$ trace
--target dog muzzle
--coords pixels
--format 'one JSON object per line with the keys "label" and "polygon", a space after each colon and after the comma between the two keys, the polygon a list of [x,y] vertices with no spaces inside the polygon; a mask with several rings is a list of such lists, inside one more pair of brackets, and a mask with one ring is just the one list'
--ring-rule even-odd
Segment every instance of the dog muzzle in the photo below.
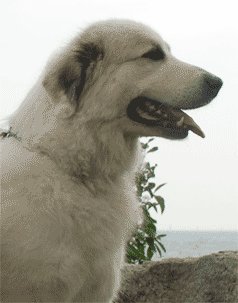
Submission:
{"label": "dog muzzle", "polygon": [[192,118],[181,110],[164,104],[160,102],[146,97],[141,96],[132,100],[129,104],[127,110],[127,114],[130,119],[138,123],[144,124],[149,127],[158,127],[164,130],[170,135],[174,137],[186,137],[189,130],[190,130],[202,138],[206,137],[200,127],[196,124]]}

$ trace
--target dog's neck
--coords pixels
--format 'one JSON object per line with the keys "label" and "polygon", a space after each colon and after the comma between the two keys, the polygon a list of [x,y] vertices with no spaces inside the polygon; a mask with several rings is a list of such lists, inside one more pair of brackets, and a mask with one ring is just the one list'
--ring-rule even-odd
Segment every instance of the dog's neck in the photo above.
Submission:
{"label": "dog's neck", "polygon": [[12,131],[18,135],[21,139],[21,143],[27,148],[33,151],[37,151],[46,155],[56,162],[58,166],[69,174],[73,176],[81,179],[85,182],[95,180],[101,180],[105,185],[105,182],[113,182],[128,172],[135,172],[140,162],[139,144],[138,139],[122,133],[117,127],[110,124],[97,125],[94,121],[79,121],[76,119],[69,119],[65,118],[65,106],[60,104],[53,104],[43,89],[39,90],[34,89],[29,94],[18,111],[12,118],[10,122],[12,127]]}

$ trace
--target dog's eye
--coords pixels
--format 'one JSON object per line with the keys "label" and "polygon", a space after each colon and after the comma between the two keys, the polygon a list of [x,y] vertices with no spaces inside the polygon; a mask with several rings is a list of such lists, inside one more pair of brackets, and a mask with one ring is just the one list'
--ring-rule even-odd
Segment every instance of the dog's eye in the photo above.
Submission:
{"label": "dog's eye", "polygon": [[161,49],[157,48],[153,49],[142,55],[143,58],[147,58],[155,61],[161,60],[165,58],[165,54],[164,53]]}

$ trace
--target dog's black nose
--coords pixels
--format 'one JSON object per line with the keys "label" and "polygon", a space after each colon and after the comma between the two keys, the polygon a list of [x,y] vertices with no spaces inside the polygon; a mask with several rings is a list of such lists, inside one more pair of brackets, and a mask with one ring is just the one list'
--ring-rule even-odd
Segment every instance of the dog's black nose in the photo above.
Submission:
{"label": "dog's black nose", "polygon": [[220,78],[213,75],[206,75],[205,79],[205,82],[207,89],[209,95],[214,98],[218,93],[223,84],[223,82]]}

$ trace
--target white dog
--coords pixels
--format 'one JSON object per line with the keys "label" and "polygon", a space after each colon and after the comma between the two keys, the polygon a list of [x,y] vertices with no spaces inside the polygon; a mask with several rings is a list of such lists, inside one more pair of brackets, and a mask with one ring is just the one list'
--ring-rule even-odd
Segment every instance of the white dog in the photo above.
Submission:
{"label": "white dog", "polygon": [[32,89],[19,109],[10,119],[11,130],[1,141],[3,154],[2,167],[1,262],[1,290],[2,302],[111,302],[118,290],[120,283],[120,271],[123,265],[126,245],[142,216],[136,196],[133,176],[140,162],[138,136],[158,136],[174,139],[182,139],[188,135],[189,130],[203,137],[203,133],[191,118],[181,110],[200,107],[211,101],[217,94],[223,83],[220,79],[200,68],[181,62],[173,56],[167,43],[156,33],[142,24],[123,20],[111,21],[94,24],[77,37],[66,47],[53,56],[39,80]]}

